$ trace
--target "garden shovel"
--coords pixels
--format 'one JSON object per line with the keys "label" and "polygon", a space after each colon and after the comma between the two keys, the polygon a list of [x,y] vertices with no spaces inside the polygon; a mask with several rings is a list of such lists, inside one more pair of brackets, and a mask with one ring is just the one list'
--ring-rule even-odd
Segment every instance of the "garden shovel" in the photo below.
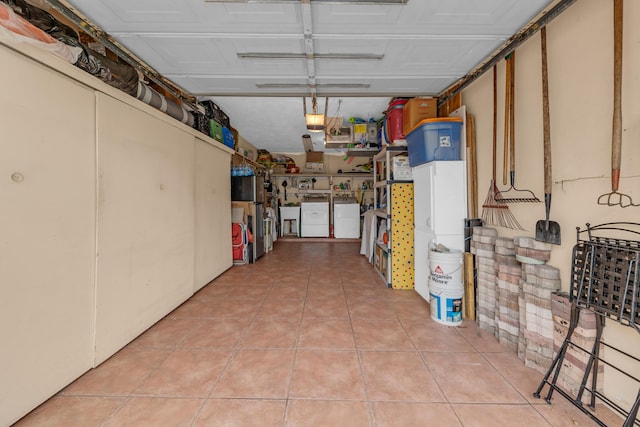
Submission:
{"label": "garden shovel", "polygon": [[546,35],[546,27],[542,27],[541,32],[542,80],[543,114],[543,130],[544,152],[544,188],[545,210],[546,216],[545,220],[539,220],[536,224],[536,233],[535,240],[558,245],[561,245],[561,235],[560,226],[557,222],[549,220],[551,203],[552,181],[551,147],[550,132],[549,105],[548,83],[547,60]]}

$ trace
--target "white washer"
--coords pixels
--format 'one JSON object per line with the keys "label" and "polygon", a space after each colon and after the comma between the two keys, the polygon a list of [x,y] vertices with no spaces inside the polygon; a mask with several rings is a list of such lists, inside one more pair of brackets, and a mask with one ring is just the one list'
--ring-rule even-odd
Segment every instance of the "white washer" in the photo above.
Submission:
{"label": "white washer", "polygon": [[333,207],[333,216],[334,238],[360,238],[360,207],[355,198],[350,197],[348,198],[334,198]]}
{"label": "white washer", "polygon": [[329,237],[329,200],[325,197],[306,197],[301,204],[301,216],[300,220],[301,224],[300,233],[301,237]]}

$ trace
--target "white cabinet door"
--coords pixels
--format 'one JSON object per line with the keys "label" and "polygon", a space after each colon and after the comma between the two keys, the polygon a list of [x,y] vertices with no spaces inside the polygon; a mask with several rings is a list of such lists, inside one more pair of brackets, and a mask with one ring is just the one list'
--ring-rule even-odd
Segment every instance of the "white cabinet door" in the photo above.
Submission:
{"label": "white cabinet door", "polygon": [[427,163],[413,168],[415,210],[414,215],[415,227],[428,227],[437,235],[455,235],[464,233],[464,219],[467,213],[466,204],[466,182],[464,161],[438,161]]}
{"label": "white cabinet door", "polygon": [[466,203],[466,188],[465,161],[437,161],[420,165],[412,168],[414,180],[414,209],[415,239],[414,243],[415,257],[415,289],[425,300],[429,302],[429,270],[428,261],[430,245],[434,243],[442,244],[451,249],[464,250],[464,221],[467,212]]}
{"label": "white cabinet door", "polygon": [[87,370],[93,366],[95,259],[95,201],[96,195],[94,91],[0,45],[0,114],[2,125],[0,141],[0,228],[0,346],[0,425],[10,425]]}
{"label": "white cabinet door", "polygon": [[432,183],[433,193],[432,201],[433,207],[433,216],[431,220],[434,232],[438,235],[451,235],[464,234],[464,219],[467,213],[466,202],[466,182],[465,165],[464,161],[442,161],[440,162],[434,162],[433,185]]}
{"label": "white cabinet door", "polygon": [[98,275],[96,318],[96,362],[102,362],[193,294],[194,285],[194,258],[195,244],[194,231],[195,205],[194,200],[195,142],[193,136],[146,113],[103,94],[97,94],[98,170],[99,174],[98,201]]}
{"label": "white cabinet door", "polygon": [[414,224],[417,229],[419,227],[432,229],[433,205],[432,201],[434,192],[433,185],[434,163],[426,163],[412,168],[414,183]]}
{"label": "white cabinet door", "polygon": [[195,238],[194,291],[197,291],[233,265],[232,252],[232,244],[230,236],[231,220],[231,210],[230,206],[231,194],[231,180],[229,171],[230,155],[212,146],[199,138],[195,138]]}

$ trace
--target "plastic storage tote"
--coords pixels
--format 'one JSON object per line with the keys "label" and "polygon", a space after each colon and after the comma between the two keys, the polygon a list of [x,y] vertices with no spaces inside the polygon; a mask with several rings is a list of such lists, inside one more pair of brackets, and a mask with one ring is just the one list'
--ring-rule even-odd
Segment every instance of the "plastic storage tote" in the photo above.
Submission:
{"label": "plastic storage tote", "polygon": [[410,165],[413,167],[436,160],[461,160],[461,138],[462,118],[448,117],[444,118],[436,118],[421,120],[406,136]]}
{"label": "plastic storage tote", "polygon": [[396,99],[390,103],[385,113],[385,137],[389,145],[392,144],[397,140],[405,139],[405,135],[403,133],[403,109],[408,99]]}

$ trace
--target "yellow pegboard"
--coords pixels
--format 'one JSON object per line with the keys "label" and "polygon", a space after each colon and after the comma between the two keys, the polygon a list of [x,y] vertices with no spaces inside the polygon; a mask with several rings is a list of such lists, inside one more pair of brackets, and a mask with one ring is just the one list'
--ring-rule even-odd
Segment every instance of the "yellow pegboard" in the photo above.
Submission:
{"label": "yellow pegboard", "polygon": [[413,213],[414,209],[414,200],[413,183],[398,183],[391,185],[391,251],[392,256],[391,269],[391,284],[393,289],[414,289],[414,217]]}

